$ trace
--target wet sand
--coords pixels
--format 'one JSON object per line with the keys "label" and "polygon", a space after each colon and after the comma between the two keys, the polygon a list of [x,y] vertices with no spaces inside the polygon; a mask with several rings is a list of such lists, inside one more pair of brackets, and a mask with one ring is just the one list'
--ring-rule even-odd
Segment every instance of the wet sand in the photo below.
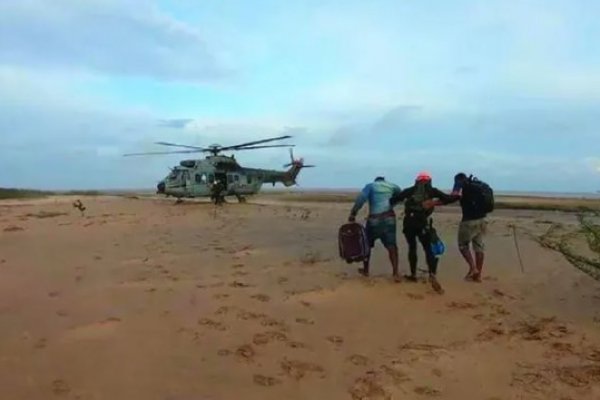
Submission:
{"label": "wet sand", "polygon": [[[84,198],[85,216],[72,207],[70,197],[0,202],[0,386],[3,399],[125,399],[129,400],[272,399],[600,399],[600,284],[568,262],[562,254],[542,247],[535,239],[555,223],[575,233],[579,224],[574,214],[528,210],[497,210],[490,219],[484,280],[480,284],[462,281],[466,268],[454,244],[459,217],[455,207],[437,210],[435,222],[447,247],[438,271],[445,295],[437,295],[425,282],[393,284],[384,249],[377,243],[370,278],[359,277],[356,264],[347,264],[338,257],[337,228],[347,219],[349,204],[285,201],[266,195],[244,204],[232,203],[216,210],[211,204],[192,201],[177,205],[171,200],[101,196]],[[406,246],[399,232],[401,269],[407,271]],[[511,225],[515,224],[524,267],[519,266]],[[425,269],[423,252],[419,253],[420,269]]]}

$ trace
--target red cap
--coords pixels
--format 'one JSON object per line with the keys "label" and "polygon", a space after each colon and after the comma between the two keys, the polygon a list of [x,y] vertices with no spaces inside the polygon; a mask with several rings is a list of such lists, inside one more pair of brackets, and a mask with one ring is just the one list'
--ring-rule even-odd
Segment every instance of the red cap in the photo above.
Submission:
{"label": "red cap", "polygon": [[423,171],[419,173],[416,179],[418,181],[429,181],[432,179],[430,173],[425,171]]}

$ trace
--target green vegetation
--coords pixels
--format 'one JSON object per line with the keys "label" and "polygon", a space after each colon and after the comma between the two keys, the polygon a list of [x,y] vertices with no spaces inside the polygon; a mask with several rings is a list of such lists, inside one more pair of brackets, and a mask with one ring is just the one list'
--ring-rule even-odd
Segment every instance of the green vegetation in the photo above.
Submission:
{"label": "green vegetation", "polygon": [[4,188],[0,188],[0,199],[31,199],[42,198],[55,195],[82,196],[96,196],[104,194],[100,191],[92,190],[84,190],[62,191],[46,191],[30,189]]}
{"label": "green vegetation", "polygon": [[[541,197],[511,196],[498,196],[495,206],[496,209],[525,210],[553,211],[572,212],[589,212],[600,211],[600,200],[594,199],[545,198]],[[346,193],[300,192],[295,193],[285,192],[280,193],[269,193],[268,196],[272,196],[278,200],[290,202],[333,203],[350,203],[354,201],[358,193],[344,192]],[[454,207],[457,205],[451,205],[447,207]]]}
{"label": "green vegetation", "polygon": [[43,191],[26,189],[4,188],[0,188],[0,199],[19,199],[38,198],[42,198],[52,194],[53,193]]}
{"label": "green vegetation", "polygon": [[600,225],[592,223],[584,214],[581,214],[579,218],[580,223],[582,232],[584,233],[588,242],[589,248],[600,255]]}
{"label": "green vegetation", "polygon": [[[579,214],[580,229],[573,231],[566,230],[564,226],[560,224],[554,224],[550,226],[546,233],[538,238],[538,243],[544,247],[560,252],[573,265],[598,280],[600,280],[600,226],[593,224],[588,220],[589,216],[585,214]],[[599,256],[596,260],[576,253],[569,244],[570,240],[582,234],[585,235],[590,250]],[[597,216],[597,213],[592,214]]]}

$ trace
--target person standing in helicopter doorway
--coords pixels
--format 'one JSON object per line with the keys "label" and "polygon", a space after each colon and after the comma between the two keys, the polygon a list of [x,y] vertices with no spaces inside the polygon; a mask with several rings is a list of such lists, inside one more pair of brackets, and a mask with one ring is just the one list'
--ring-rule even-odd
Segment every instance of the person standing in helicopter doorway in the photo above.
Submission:
{"label": "person standing in helicopter doorway", "polygon": [[425,253],[429,276],[429,280],[434,290],[440,294],[444,292],[437,279],[437,273],[438,259],[432,250],[432,237],[434,232],[432,216],[434,204],[447,204],[455,201],[455,197],[446,194],[432,186],[432,178],[428,172],[420,172],[416,178],[414,185],[405,189],[391,198],[390,203],[393,207],[404,200],[405,212],[403,223],[403,232],[409,248],[408,257],[410,268],[410,274],[405,277],[412,282],[417,282],[417,238],[421,244]]}
{"label": "person standing in helicopter doorway", "polygon": [[211,199],[214,201],[215,205],[220,205],[224,203],[224,199],[223,192],[225,189],[224,185],[220,179],[217,179],[213,184],[211,190]]}

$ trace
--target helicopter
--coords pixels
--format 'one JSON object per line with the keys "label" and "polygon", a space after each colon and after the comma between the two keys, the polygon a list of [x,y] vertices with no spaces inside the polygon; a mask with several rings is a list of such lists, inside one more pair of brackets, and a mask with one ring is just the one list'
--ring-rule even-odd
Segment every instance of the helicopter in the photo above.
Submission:
{"label": "helicopter", "polygon": [[[288,144],[262,145],[265,143],[292,138],[288,135],[228,146],[213,144],[206,148],[165,142],[154,142],[159,145],[182,148],[186,150],[124,154],[123,156],[130,156],[197,153],[210,153],[203,159],[187,159],[180,161],[179,165],[170,168],[171,172],[157,184],[157,194],[175,197],[179,203],[184,198],[193,198],[210,197],[215,200],[215,185],[219,184],[221,189],[219,195],[223,200],[225,196],[235,196],[240,203],[245,202],[247,196],[258,194],[264,184],[273,184],[280,183],[287,187],[297,184],[295,179],[303,168],[316,167],[312,165],[305,165],[303,159],[294,159],[292,145]],[[291,161],[282,167],[289,169],[282,171],[243,167],[236,160],[234,156],[220,155],[224,151],[235,151],[261,149],[276,147],[290,147],[290,157]]]}

